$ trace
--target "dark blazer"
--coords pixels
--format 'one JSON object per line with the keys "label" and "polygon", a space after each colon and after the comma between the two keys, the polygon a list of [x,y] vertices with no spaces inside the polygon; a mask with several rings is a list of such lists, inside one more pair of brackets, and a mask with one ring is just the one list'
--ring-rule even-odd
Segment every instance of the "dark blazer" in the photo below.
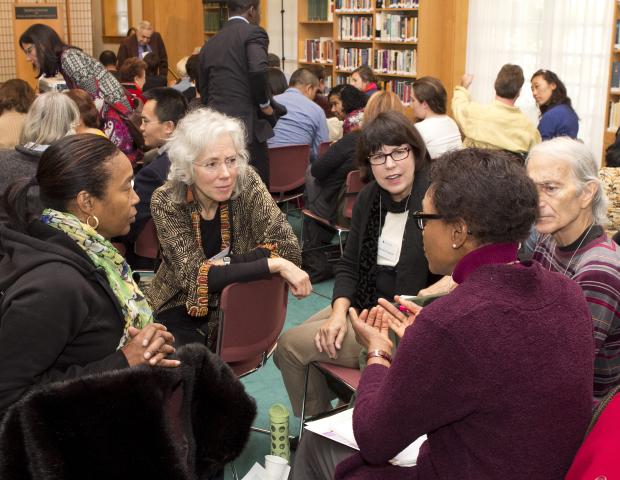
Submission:
{"label": "dark blazer", "polygon": [[[153,32],[149,43],[153,53],[157,55],[160,61],[159,66],[159,75],[167,77],[168,59],[166,49],[161,35],[157,32]],[[120,45],[117,56],[117,66],[119,70],[123,63],[127,58],[136,57],[138,56],[138,43],[136,35],[132,35],[124,40]]]}
{"label": "dark blazer", "polygon": [[167,178],[170,167],[170,162],[167,152],[165,151],[156,156],[149,164],[145,166],[139,171],[134,180],[134,189],[140,200],[136,208],[137,212],[134,223],[131,226],[130,232],[124,237],[124,241],[128,243],[134,243],[147,222],[151,217],[151,198],[154,191],[165,183]]}
{"label": "dark blazer", "polygon": [[245,123],[248,133],[248,143],[262,143],[273,136],[273,131],[269,122],[259,116],[259,105],[267,103],[269,99],[267,52],[269,39],[266,31],[261,27],[237,18],[228,21],[217,34],[204,45],[200,53],[200,81],[199,90],[204,104],[221,112],[239,118]]}

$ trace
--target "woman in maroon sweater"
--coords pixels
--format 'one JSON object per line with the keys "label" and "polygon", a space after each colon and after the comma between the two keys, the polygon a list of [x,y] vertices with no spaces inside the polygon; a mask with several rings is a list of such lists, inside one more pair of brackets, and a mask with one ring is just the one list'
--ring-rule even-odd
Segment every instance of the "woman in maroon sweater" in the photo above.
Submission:
{"label": "woman in maroon sweater", "polygon": [[[358,340],[369,349],[368,362],[358,389],[353,420],[354,432],[360,451],[337,465],[335,479],[563,479],[584,435],[591,414],[593,363],[594,355],[589,311],[577,284],[534,263],[517,263],[518,242],[525,238],[537,215],[537,192],[523,168],[501,153],[489,150],[467,149],[446,154],[432,165],[431,184],[423,202],[423,213],[417,213],[419,226],[423,231],[425,252],[432,272],[452,276],[459,287],[429,306],[405,316],[381,299],[382,309],[351,316]],[[335,460],[332,449],[317,448],[316,437],[308,435],[300,447],[298,463],[325,465],[326,452]],[[392,466],[389,461],[424,433],[429,439],[422,445],[415,467]],[[387,335],[388,324],[403,335],[393,362],[389,354],[392,345]],[[295,479],[305,470],[296,463]],[[325,471],[317,475],[304,471],[317,480]],[[401,330],[402,323],[411,325]]]}

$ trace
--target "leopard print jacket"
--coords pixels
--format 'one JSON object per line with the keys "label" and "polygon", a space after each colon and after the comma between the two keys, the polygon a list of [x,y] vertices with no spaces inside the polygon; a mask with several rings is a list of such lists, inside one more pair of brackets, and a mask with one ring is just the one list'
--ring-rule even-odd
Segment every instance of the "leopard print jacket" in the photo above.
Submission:
{"label": "leopard print jacket", "polygon": [[[208,291],[207,276],[204,272],[204,268],[208,263],[201,246],[197,241],[192,222],[192,214],[201,210],[196,200],[186,203],[174,203],[169,186],[165,184],[154,192],[151,202],[151,210],[160,244],[162,262],[153,280],[144,292],[151,306],[156,313],[184,304],[191,315],[200,316],[207,314],[207,305],[216,305],[218,300],[210,297],[219,296],[214,294],[203,295]],[[232,236],[231,254],[242,254],[250,252],[259,246],[272,245],[272,254],[287,259],[299,266],[301,262],[301,253],[298,241],[290,225],[253,169],[248,167],[241,194],[227,203],[232,216],[231,230]]]}

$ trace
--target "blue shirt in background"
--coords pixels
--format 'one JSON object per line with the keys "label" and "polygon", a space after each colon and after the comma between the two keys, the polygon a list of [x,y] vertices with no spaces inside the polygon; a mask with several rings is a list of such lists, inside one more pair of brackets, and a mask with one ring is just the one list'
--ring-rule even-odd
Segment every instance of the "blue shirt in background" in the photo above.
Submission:
{"label": "blue shirt in background", "polygon": [[540,119],[538,126],[539,131],[543,140],[547,140],[559,136],[568,136],[575,139],[577,138],[579,127],[579,121],[576,113],[572,108],[565,104],[560,104],[551,108],[544,113]]}

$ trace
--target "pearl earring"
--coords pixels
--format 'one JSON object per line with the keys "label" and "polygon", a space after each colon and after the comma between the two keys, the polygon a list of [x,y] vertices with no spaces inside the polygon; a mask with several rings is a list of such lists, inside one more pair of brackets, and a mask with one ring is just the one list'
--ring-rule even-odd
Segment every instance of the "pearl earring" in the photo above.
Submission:
{"label": "pearl earring", "polygon": [[457,245],[456,244],[452,244],[452,248],[455,249],[457,248]]}

